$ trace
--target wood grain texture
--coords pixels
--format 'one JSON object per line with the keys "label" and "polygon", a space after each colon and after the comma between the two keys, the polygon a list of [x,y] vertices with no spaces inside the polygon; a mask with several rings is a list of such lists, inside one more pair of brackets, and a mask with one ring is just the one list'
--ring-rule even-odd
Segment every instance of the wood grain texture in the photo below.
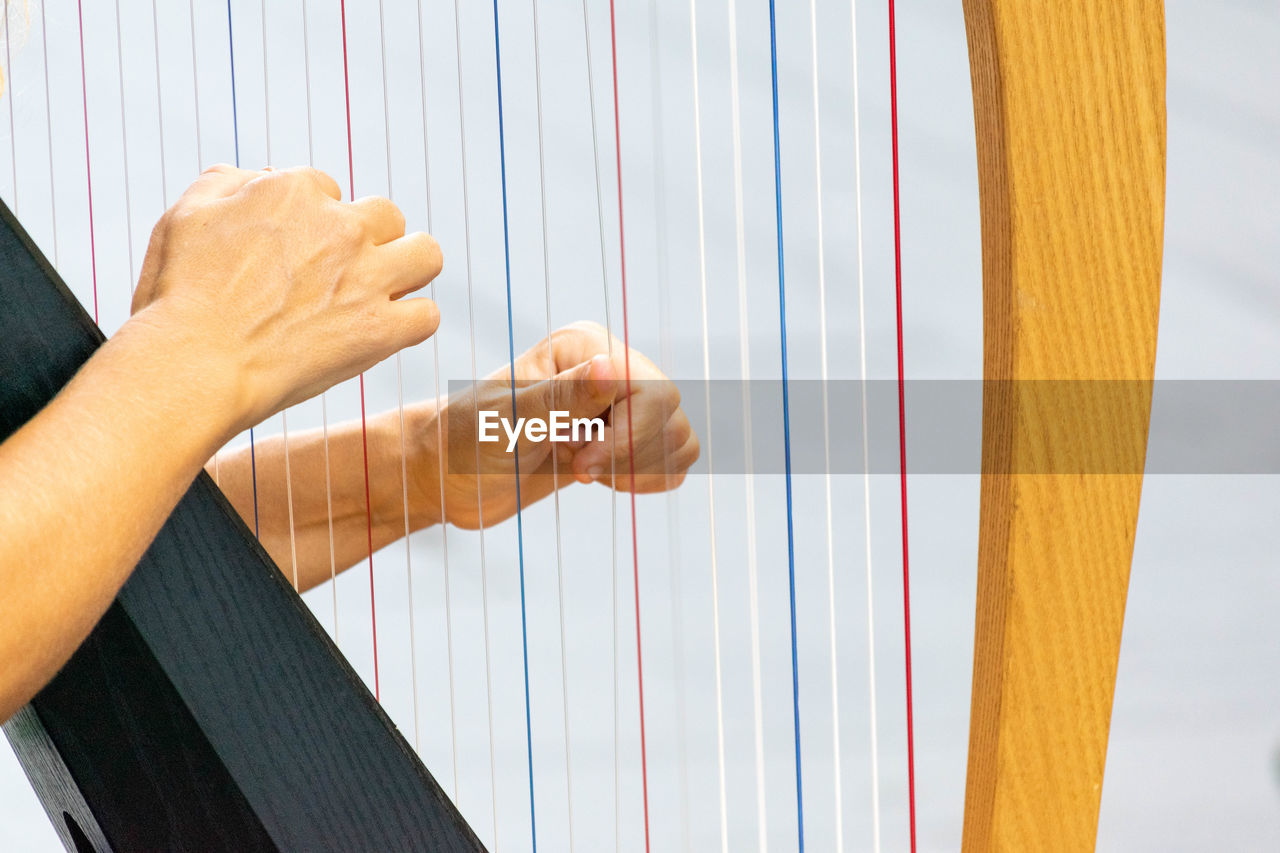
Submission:
{"label": "wood grain texture", "polygon": [[[67,665],[4,729],[68,850],[165,851],[482,851],[483,845],[207,475],[201,474],[170,517],[107,613]],[[0,205],[0,441],[7,437],[51,399],[103,340],[101,334],[9,212]],[[25,567],[39,579],[42,565]]]}
{"label": "wood grain texture", "polygon": [[[1114,685],[1145,457],[1159,308],[1165,168],[1165,75],[1163,9],[1161,0],[965,0],[977,134],[984,274],[984,410],[977,618],[963,845],[966,851],[1083,851],[1095,845]],[[1080,458],[1108,460],[1096,473],[1078,473]]]}

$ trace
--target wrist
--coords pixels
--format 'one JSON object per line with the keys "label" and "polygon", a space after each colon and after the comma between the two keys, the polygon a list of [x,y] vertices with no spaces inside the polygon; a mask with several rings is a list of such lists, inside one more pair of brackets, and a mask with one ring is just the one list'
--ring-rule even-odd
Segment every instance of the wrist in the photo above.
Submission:
{"label": "wrist", "polygon": [[[365,426],[370,472],[381,472],[372,484],[373,516],[375,527],[386,525],[388,532],[396,532],[397,537],[403,535],[405,520],[405,500],[408,500],[408,522],[411,530],[419,530],[441,522],[436,433],[433,403],[417,403],[403,408],[403,435],[401,429],[401,409],[391,409],[370,420]],[[402,471],[405,479],[402,491]]]}
{"label": "wrist", "polygon": [[213,336],[208,329],[184,319],[162,302],[154,303],[133,316],[110,341],[109,345],[129,353],[133,364],[128,368],[157,393],[156,398],[179,411],[186,429],[192,437],[209,446],[209,455],[243,430],[255,424],[249,423],[246,388],[228,353],[221,351],[213,342]]}

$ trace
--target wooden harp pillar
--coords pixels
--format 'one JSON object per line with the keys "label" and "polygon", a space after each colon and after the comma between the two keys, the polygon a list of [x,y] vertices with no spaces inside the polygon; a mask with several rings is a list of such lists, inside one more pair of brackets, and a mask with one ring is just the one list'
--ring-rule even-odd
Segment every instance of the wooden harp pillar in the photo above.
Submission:
{"label": "wooden harp pillar", "polygon": [[963,843],[965,851],[1093,850],[1095,842],[1116,670],[1142,482],[1156,345],[1162,256],[1165,167],[1165,73],[1162,0],[965,0],[977,136],[982,225],[984,328],[984,421],[975,653]]}

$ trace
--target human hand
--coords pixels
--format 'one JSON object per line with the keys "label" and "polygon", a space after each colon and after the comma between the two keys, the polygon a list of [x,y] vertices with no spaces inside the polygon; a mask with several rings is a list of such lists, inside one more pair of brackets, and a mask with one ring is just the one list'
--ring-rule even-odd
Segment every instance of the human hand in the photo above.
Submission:
{"label": "human hand", "polygon": [[[517,507],[514,456],[519,460],[521,505],[526,506],[572,482],[600,482],[622,491],[655,492],[678,487],[699,455],[699,443],[681,407],[677,389],[648,358],[633,349],[630,354],[631,393],[627,395],[625,347],[597,323],[578,323],[559,330],[462,395],[455,395],[417,431],[423,446],[414,482],[420,501],[435,508],[440,502],[439,465],[444,464],[444,511],[436,516],[465,529],[494,524],[514,514]],[[552,410],[567,411],[572,418],[601,418],[605,423],[603,436],[594,440],[558,443],[520,439],[511,453],[505,433],[498,442],[480,442],[476,410],[497,412],[499,417],[512,420],[511,377],[516,377],[515,417],[548,419]]]}
{"label": "human hand", "polygon": [[405,236],[403,215],[389,200],[373,197],[342,204],[340,189],[330,176],[310,168],[256,171],[221,165],[208,168],[164,215],[153,231],[133,301],[134,323],[159,324],[174,341],[174,357],[202,360],[206,380],[223,394],[229,436],[365,370],[400,349],[426,340],[439,326],[439,310],[429,298],[400,298],[428,284],[440,271],[443,257],[435,240],[422,232]]}

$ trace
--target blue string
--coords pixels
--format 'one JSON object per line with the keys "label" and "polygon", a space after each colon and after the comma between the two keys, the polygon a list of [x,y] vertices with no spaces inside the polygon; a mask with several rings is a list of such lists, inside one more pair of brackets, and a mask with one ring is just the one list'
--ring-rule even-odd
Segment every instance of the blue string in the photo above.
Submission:
{"label": "blue string", "polygon": [[787,521],[793,709],[799,850],[804,851],[804,836],[798,665],[794,537],[791,458],[786,322],[786,309],[780,149],[778,76],[775,1],[769,0],[770,22],[774,163],[776,207],[782,384]]}
{"label": "blue string", "polygon": [[[514,366],[515,361],[508,214],[507,184],[505,165],[505,146],[498,8],[497,0],[493,0],[495,48],[502,200],[509,356],[511,360],[511,391],[512,419],[519,419],[516,410],[516,384]],[[536,819],[534,791],[527,629],[527,616],[523,551],[523,531],[518,450],[513,456],[515,475],[516,505],[521,612],[521,622],[529,788],[532,849],[536,853]]]}
{"label": "blue string", "polygon": [[[235,167],[240,168],[240,153],[238,135],[238,117],[236,91],[236,83],[231,2],[227,0],[227,13],[230,68],[233,122],[234,156]],[[251,458],[251,471],[254,517],[254,530],[256,538],[260,538],[257,482],[256,473],[256,456],[254,432],[252,426],[249,431]]]}

